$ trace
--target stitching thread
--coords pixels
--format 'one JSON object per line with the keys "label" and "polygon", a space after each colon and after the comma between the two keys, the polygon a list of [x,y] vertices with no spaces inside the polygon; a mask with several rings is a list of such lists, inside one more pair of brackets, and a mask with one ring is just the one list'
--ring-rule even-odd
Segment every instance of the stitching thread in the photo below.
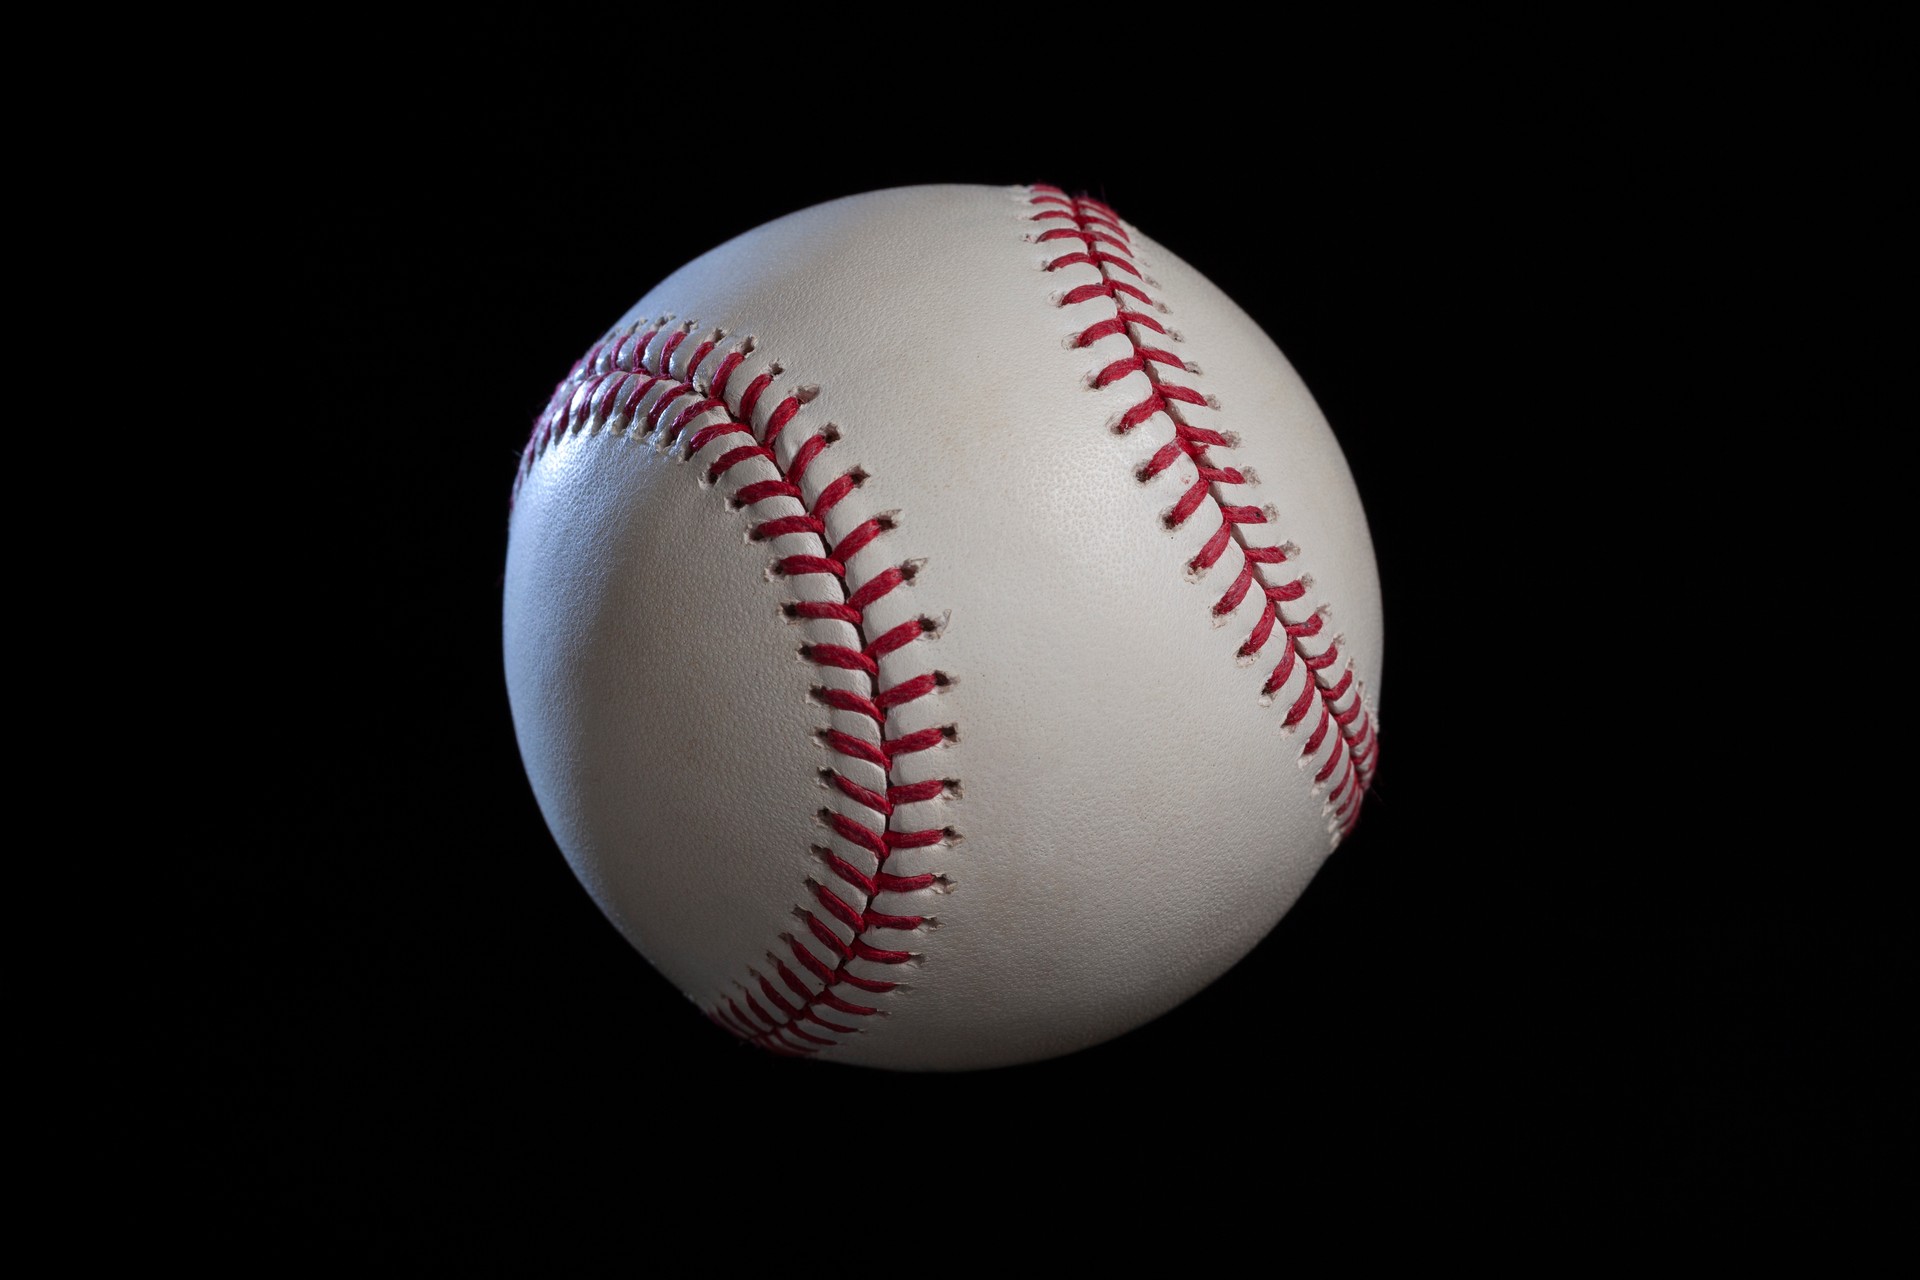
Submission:
{"label": "stitching thread", "polygon": [[[860,583],[849,582],[848,560],[895,526],[888,514],[862,520],[828,549],[827,515],[869,477],[857,466],[822,485],[808,505],[808,470],[841,436],[829,423],[799,442],[782,471],[775,445],[818,388],[802,387],[765,411],[758,435],[752,425],[781,366],[771,364],[729,402],[729,387],[755,344],[751,336],[726,349],[724,331],[715,329],[694,345],[676,373],[673,362],[699,326],[667,316],[611,333],[587,353],[556,388],[524,449],[513,490],[516,499],[531,468],[557,438],[590,427],[648,436],[669,449],[685,434],[683,461],[727,436],[745,437],[709,464],[705,479],[715,485],[748,459],[764,459],[775,477],[741,485],[728,498],[740,510],[783,499],[799,505],[801,514],[754,516],[747,535],[755,543],[793,534],[811,536],[821,553],[781,555],[770,567],[777,576],[828,575],[839,589],[839,601],[792,600],[784,608],[789,619],[837,621],[854,627],[861,646],[804,643],[800,656],[818,666],[852,672],[865,684],[866,693],[821,685],[812,692],[822,704],[873,722],[875,742],[830,726],[816,731],[832,757],[869,763],[885,775],[885,788],[875,791],[847,776],[844,764],[822,770],[825,783],[878,818],[878,830],[824,806],[816,816],[832,833],[874,859],[871,875],[824,843],[810,846],[828,875],[806,880],[810,902],[794,909],[818,951],[794,931],[780,934],[794,963],[769,950],[768,973],[751,965],[736,994],[723,994],[705,1007],[708,1018],[737,1036],[771,1052],[803,1056],[833,1045],[882,1010],[835,990],[883,995],[906,984],[853,972],[854,962],[893,967],[917,961],[915,952],[875,946],[875,930],[914,931],[938,924],[932,916],[883,913],[874,907],[879,893],[945,892],[950,883],[941,874],[893,875],[884,869],[894,851],[953,842],[954,829],[892,830],[898,806],[959,794],[955,778],[895,785],[892,760],[951,741],[958,731],[950,725],[887,738],[889,712],[948,685],[945,674],[933,670],[879,690],[879,660],[937,628],[924,616],[870,635],[865,610],[916,575],[915,562],[889,566]],[[820,984],[810,988],[795,966]]]}
{"label": "stitching thread", "polygon": [[1238,437],[1189,423],[1190,405],[1218,409],[1217,401],[1191,387],[1167,381],[1166,370],[1198,376],[1198,370],[1158,343],[1180,341],[1149,311],[1167,311],[1142,287],[1152,284],[1135,262],[1130,236],[1110,206],[1045,184],[1032,184],[1029,220],[1043,225],[1031,239],[1043,245],[1072,241],[1081,246],[1044,262],[1047,273],[1078,264],[1097,269],[1102,283],[1076,286],[1060,297],[1057,305],[1066,307],[1107,300],[1114,313],[1075,334],[1074,345],[1085,348],[1108,336],[1123,336],[1133,350],[1094,373],[1091,386],[1102,390],[1137,372],[1149,382],[1149,394],[1120,415],[1114,430],[1126,435],[1158,412],[1174,425],[1174,437],[1135,473],[1144,484],[1186,456],[1199,475],[1161,519],[1168,529],[1179,528],[1205,505],[1219,512],[1220,524],[1187,566],[1195,578],[1218,564],[1230,542],[1239,548],[1243,561],[1230,586],[1211,607],[1215,618],[1232,614],[1257,584],[1264,598],[1261,615],[1238,652],[1243,661],[1255,658],[1278,630],[1285,634],[1281,657],[1260,688],[1263,705],[1277,700],[1299,670],[1301,687],[1286,711],[1283,726],[1292,732],[1319,706],[1319,715],[1299,757],[1305,765],[1331,740],[1333,748],[1312,779],[1315,790],[1333,780],[1324,807],[1336,842],[1353,828],[1377,765],[1378,741],[1359,683],[1336,635],[1315,653],[1307,643],[1320,635],[1331,610],[1322,605],[1298,621],[1286,617],[1280,606],[1302,600],[1313,583],[1305,574],[1284,582],[1279,566],[1301,553],[1293,543],[1261,547],[1249,541],[1245,529],[1274,521],[1273,509],[1234,503],[1223,490],[1255,482],[1253,473],[1214,464],[1207,450],[1235,447]]}

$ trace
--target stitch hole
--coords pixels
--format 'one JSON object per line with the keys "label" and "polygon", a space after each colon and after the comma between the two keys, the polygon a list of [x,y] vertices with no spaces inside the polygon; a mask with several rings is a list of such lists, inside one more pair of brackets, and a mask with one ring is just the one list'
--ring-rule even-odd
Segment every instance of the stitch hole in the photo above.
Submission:
{"label": "stitch hole", "polygon": [[931,675],[936,688],[949,688],[957,682],[945,672],[936,670]]}
{"label": "stitch hole", "polygon": [[949,724],[940,728],[940,732],[945,740],[949,742],[959,742],[959,733],[958,726],[954,724]]}
{"label": "stitch hole", "polygon": [[1221,403],[1219,399],[1216,395],[1210,394],[1205,397],[1205,402],[1208,407],[1217,410],[1221,409]]}
{"label": "stitch hole", "polygon": [[[1239,469],[1245,484],[1252,486],[1258,485],[1260,481],[1257,471],[1251,467],[1243,467]],[[1277,520],[1277,514],[1268,518]]]}
{"label": "stitch hole", "polygon": [[1193,361],[1186,361],[1182,363],[1185,371],[1194,375],[1202,375],[1203,371],[1198,363]]}
{"label": "stitch hole", "polygon": [[[841,433],[836,424],[828,423],[823,426],[818,433],[819,437],[827,444],[831,445],[840,441]],[[866,477],[866,473],[856,467],[859,477],[854,483],[861,483]]]}
{"label": "stitch hole", "polygon": [[754,336],[750,334],[745,337],[735,349],[737,353],[743,356],[749,355],[754,351],[757,344]]}
{"label": "stitch hole", "polygon": [[793,394],[794,398],[802,405],[809,403],[820,395],[820,386],[813,384],[805,384],[797,387]]}
{"label": "stitch hole", "polygon": [[1160,521],[1164,529],[1169,532],[1176,531],[1182,526],[1183,522],[1175,517],[1173,508],[1169,507],[1160,515]]}
{"label": "stitch hole", "polygon": [[783,375],[785,371],[783,366],[778,362],[774,362],[769,365],[767,372],[773,377],[779,377]]}
{"label": "stitch hole", "polygon": [[942,842],[951,846],[961,843],[966,838],[952,826],[942,828]]}
{"label": "stitch hole", "polygon": [[1183,332],[1176,329],[1168,329],[1166,335],[1171,342],[1178,343],[1185,343],[1185,338]]}
{"label": "stitch hole", "polygon": [[904,581],[910,584],[914,582],[921,569],[928,561],[924,558],[905,560],[899,564],[898,568]]}
{"label": "stitch hole", "polygon": [[962,785],[960,780],[955,778],[942,779],[945,794],[954,799],[963,798]]}

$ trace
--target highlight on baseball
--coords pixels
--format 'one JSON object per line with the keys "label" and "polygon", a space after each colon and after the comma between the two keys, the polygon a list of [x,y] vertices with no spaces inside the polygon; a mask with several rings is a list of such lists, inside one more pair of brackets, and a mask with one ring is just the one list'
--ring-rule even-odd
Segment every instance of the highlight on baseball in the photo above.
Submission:
{"label": "highlight on baseball", "polygon": [[1038,185],[905,187],[841,199],[770,222],[696,258],[655,287],[579,359],[535,424],[514,484],[504,596],[504,661],[514,721],[529,780],[557,843],[594,901],[640,952],[724,1032],[774,1053],[892,1069],[968,1069],[1037,1060],[1098,1044],[1157,1017],[1219,977],[1270,931],[1361,813],[1377,767],[1382,615],[1373,549],[1358,493],[1330,427],[1283,354],[1228,295],[1105,203]]}

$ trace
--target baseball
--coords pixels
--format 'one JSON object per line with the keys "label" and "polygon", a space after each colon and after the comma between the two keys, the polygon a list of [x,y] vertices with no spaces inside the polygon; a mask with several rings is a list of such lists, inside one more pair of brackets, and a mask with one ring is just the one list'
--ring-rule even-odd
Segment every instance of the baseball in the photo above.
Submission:
{"label": "baseball", "polygon": [[1102,1042],[1166,1012],[1229,969],[1275,925],[1359,815],[1376,767],[1382,624],[1376,565],[1359,496],[1330,427],[1282,353],[1225,293],[1106,204],[1051,188],[943,186],[887,190],[817,205],[746,233],[687,264],[647,294],[578,361],[535,424],[514,485],[504,597],[505,672],[521,752],[546,822],[588,893],[636,948],[722,1029],[771,1052],[892,1069],[966,1069],[1048,1058]]}

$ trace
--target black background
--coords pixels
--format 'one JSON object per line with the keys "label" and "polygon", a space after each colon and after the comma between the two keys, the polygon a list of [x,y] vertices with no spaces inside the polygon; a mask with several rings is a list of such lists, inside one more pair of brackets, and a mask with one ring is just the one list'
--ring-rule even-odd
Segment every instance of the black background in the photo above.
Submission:
{"label": "black background", "polygon": [[[1702,719],[1683,684],[1714,652],[1687,608],[1687,574],[1649,570],[1649,546],[1677,536],[1667,492],[1700,430],[1675,360],[1676,310],[1700,317],[1722,209],[1704,131],[1650,130],[1608,111],[1412,89],[1389,116],[1306,94],[1222,110],[1231,128],[1038,101],[989,115],[939,78],[693,110],[666,89],[611,102],[574,96],[578,66],[498,43],[467,46],[447,84],[340,81],[261,165],[274,315],[277,431],[253,457],[284,481],[253,492],[249,514],[274,568],[246,584],[260,680],[257,819],[197,883],[207,954],[189,1046],[193,1147],[251,1204],[353,1237],[420,1229],[427,1206],[469,1203],[470,1187],[672,1172],[651,1204],[782,1184],[832,1200],[803,1166],[865,1171],[897,1188],[966,1168],[995,1185],[1118,1189],[1145,1202],[1181,1186],[1273,1205],[1313,1187],[1366,1198],[1581,1214],[1596,1184],[1627,1200],[1738,1204],[1760,1191],[1857,1181],[1909,1131],[1889,1113],[1891,1017],[1913,963],[1891,930],[1830,931],[1821,895],[1781,888],[1777,842],[1752,822],[1730,822]],[[1244,963],[1184,1007],[1120,1040],[1053,1063],[957,1077],[888,1076],[764,1058],[712,1028],[601,919],[548,836],[518,761],[500,667],[499,616],[509,485],[530,421],[570,362],[659,277],[730,236],[814,202],[887,185],[1047,181],[1098,196],[1221,285],[1273,335],[1320,401],[1350,459],[1377,543],[1387,618],[1381,773],[1363,821],[1289,917]],[[1813,1088],[1813,1062],[1838,1042],[1856,1067],[1850,1089]]]}

